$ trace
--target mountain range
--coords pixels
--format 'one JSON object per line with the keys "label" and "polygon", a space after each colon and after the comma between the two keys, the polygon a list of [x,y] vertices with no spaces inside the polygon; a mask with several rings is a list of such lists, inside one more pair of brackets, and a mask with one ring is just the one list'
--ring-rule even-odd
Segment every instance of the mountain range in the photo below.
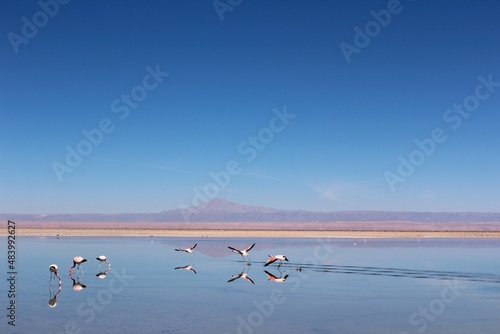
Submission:
{"label": "mountain range", "polygon": [[237,223],[252,222],[310,223],[349,222],[408,222],[431,223],[500,223],[500,213],[462,212],[403,212],[381,211],[346,211],[320,212],[301,210],[285,210],[256,206],[250,206],[228,201],[223,199],[214,199],[201,204],[183,209],[176,209],[155,213],[130,213],[108,214],[16,214],[0,213],[0,220],[7,220],[37,222],[102,222],[145,223],[152,222],[156,223],[167,222],[216,222],[220,223],[229,222]]}

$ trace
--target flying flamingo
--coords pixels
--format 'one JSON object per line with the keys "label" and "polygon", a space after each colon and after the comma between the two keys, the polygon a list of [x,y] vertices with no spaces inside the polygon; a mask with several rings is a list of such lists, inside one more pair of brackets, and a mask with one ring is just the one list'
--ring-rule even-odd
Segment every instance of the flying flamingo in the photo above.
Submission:
{"label": "flying flamingo", "polygon": [[248,255],[248,253],[255,245],[255,243],[249,247],[243,250],[239,250],[234,248],[230,246],[227,247],[232,250],[232,252],[239,254],[242,256],[243,260],[245,260],[245,255],[248,259],[247,265],[248,263],[249,265],[250,259]]}
{"label": "flying flamingo", "polygon": [[77,266],[77,270],[80,268],[83,274],[83,269],[81,268],[81,264],[87,261],[87,260],[80,256],[75,256],[73,260],[73,265],[70,269],[70,274],[71,274],[74,267]]}
{"label": "flying flamingo", "polygon": [[278,283],[282,283],[286,281],[287,277],[289,276],[288,274],[282,277],[277,277],[269,272],[265,270],[266,275],[267,273],[268,279],[274,281]]}
{"label": "flying flamingo", "polygon": [[178,248],[174,250],[177,251],[182,251],[188,253],[193,254],[193,250],[197,245],[198,244],[194,244],[194,245],[188,248]]}
{"label": "flying flamingo", "polygon": [[192,265],[186,265],[188,266],[177,267],[173,269],[177,270],[182,269],[191,271],[195,273],[196,274],[198,273],[193,269]]}
{"label": "flying flamingo", "polygon": [[276,255],[274,256],[268,255],[269,259],[268,260],[264,265],[265,266],[267,266],[273,263],[278,260],[280,261],[280,264],[277,266],[280,267],[283,263],[283,261],[289,261],[285,255],[283,255],[279,254],[281,255]]}
{"label": "flying flamingo", "polygon": [[57,270],[58,270],[58,266],[55,264],[51,264],[49,267],[50,274],[49,285],[51,281],[51,280],[56,277],[58,278],[59,284],[60,286],[62,283],[61,278],[58,273]]}

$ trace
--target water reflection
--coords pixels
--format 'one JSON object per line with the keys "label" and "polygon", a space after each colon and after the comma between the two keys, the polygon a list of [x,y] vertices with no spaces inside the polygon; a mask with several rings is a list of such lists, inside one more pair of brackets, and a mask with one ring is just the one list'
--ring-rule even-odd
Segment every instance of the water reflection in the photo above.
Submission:
{"label": "water reflection", "polygon": [[[233,277],[226,282],[232,282],[240,278],[242,278],[245,280],[250,282],[255,285],[254,281],[248,276],[248,271],[249,273],[250,269],[249,267],[244,267],[242,271],[239,274],[235,274],[231,276]],[[249,268],[248,270],[246,269]]]}
{"label": "water reflection", "polygon": [[48,306],[52,308],[57,306],[57,300],[56,300],[61,291],[61,285],[59,285],[58,288],[57,292],[55,292],[51,289],[53,288],[49,286],[49,294],[50,298],[48,302]]}
{"label": "water reflection", "polygon": [[192,265],[191,264],[189,265],[176,267],[173,269],[177,270],[181,270],[180,269],[192,271],[192,272],[196,274],[198,273],[194,270]]}
{"label": "water reflection", "polygon": [[283,273],[277,267],[277,269],[280,274],[281,275],[277,276],[273,274],[266,270],[263,271],[267,274],[268,280],[269,281],[273,281],[277,283],[281,283],[285,282],[289,275],[287,274],[283,275]]}
{"label": "water reflection", "polygon": [[454,279],[465,281],[483,282],[490,283],[500,283],[500,275],[475,273],[459,272],[448,271],[426,270],[407,269],[364,266],[351,266],[329,265],[314,265],[302,264],[301,269],[307,269],[319,272],[349,274],[396,277],[400,277],[426,279],[441,279],[445,280]]}
{"label": "water reflection", "polygon": [[100,279],[105,279],[107,274],[111,271],[110,265],[109,267],[108,265],[108,269],[104,271],[101,270],[97,275],[96,273],[96,277],[98,277]]}
{"label": "water reflection", "polygon": [[83,272],[81,277],[80,278],[77,274],[76,279],[74,278],[73,277],[71,272],[69,276],[73,283],[73,285],[72,287],[74,291],[80,291],[87,287],[88,286],[84,284],[80,281],[83,279]]}

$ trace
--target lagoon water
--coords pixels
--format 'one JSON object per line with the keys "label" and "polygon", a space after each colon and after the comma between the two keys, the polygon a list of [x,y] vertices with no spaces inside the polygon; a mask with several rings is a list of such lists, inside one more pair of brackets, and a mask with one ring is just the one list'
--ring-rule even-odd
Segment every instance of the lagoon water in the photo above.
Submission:
{"label": "lagoon water", "polygon": [[[0,333],[283,333],[468,333],[495,333],[500,326],[500,239],[313,239],[187,238],[57,238],[17,237],[16,261],[15,327],[8,324],[8,272],[6,256],[2,267],[4,282],[0,286],[1,314]],[[83,273],[74,271],[73,279],[87,287],[75,292],[68,272],[73,257],[78,255],[90,259],[82,265]],[[279,268],[275,265],[263,267],[268,254],[285,254],[291,260]],[[227,245],[242,249],[256,242],[250,253],[251,265],[247,265],[238,254],[231,253]],[[57,280],[48,285],[50,274],[48,268],[51,263],[58,264],[63,286],[59,292]],[[111,269],[102,279],[96,276],[100,271],[97,256],[105,254],[111,263]],[[198,243],[193,255],[173,250],[178,247],[188,247]],[[240,278],[229,281],[244,271],[253,282]],[[7,248],[6,238],[1,238],[2,255]],[[191,265],[196,272],[173,268]]]}

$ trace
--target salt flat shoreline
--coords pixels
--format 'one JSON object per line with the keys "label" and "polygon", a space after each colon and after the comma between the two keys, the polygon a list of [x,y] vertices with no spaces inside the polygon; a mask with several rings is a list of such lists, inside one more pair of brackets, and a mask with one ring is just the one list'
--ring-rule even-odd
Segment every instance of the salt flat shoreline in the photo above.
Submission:
{"label": "salt flat shoreline", "polygon": [[[162,229],[154,228],[150,229],[144,228],[37,228],[28,228],[25,227],[16,229],[16,237],[55,237],[59,234],[59,237],[209,237],[213,238],[222,237],[296,238],[318,237],[337,238],[452,238],[500,238],[500,231],[411,231],[389,230],[385,231],[361,230],[267,230],[245,229]],[[0,236],[5,236],[9,235],[7,229],[1,229]]]}

